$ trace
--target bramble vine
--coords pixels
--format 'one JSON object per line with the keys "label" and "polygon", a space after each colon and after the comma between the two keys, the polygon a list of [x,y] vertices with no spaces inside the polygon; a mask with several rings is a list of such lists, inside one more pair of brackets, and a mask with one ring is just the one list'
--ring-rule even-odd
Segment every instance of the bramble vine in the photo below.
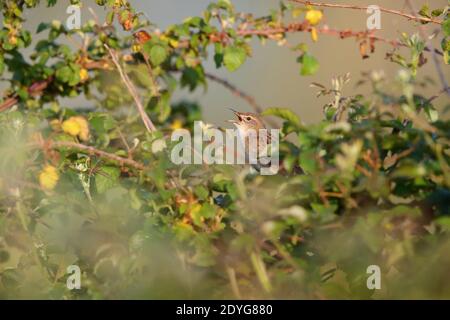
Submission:
{"label": "bramble vine", "polygon": [[[380,8],[385,13],[402,17],[421,27],[429,24],[439,27],[440,48],[434,48],[421,31],[411,35],[403,33],[399,39],[385,39],[372,30],[333,29],[323,22],[335,9],[366,10],[364,6],[321,3],[296,0],[283,2],[262,18],[236,10],[230,0],[213,1],[201,14],[161,30],[133,7],[133,0],[96,0],[97,6],[90,8],[92,18],[76,30],[70,30],[60,21],[43,21],[35,32],[23,28],[25,13],[43,5],[56,6],[57,0],[4,0],[0,5],[3,20],[0,32],[0,74],[8,86],[0,99],[0,298],[40,297],[57,299],[138,298],[359,298],[450,297],[450,292],[442,280],[448,271],[450,170],[449,124],[444,106],[435,105],[436,97],[448,91],[444,76],[433,97],[426,97],[416,92],[423,83],[421,68],[432,57],[439,74],[448,68],[450,50],[448,8],[430,8],[425,5],[416,13]],[[371,85],[371,95],[344,95],[343,89],[350,81],[350,74],[332,77],[331,85],[312,83],[319,95],[331,98],[324,108],[324,120],[307,126],[288,108],[265,108],[236,85],[204,68],[211,54],[216,66],[233,73],[252,57],[252,39],[274,42],[297,53],[299,76],[313,75],[321,64],[304,43],[293,44],[289,35],[302,32],[314,41],[326,41],[325,35],[354,40],[363,60],[369,58],[379,43],[387,44],[387,58],[400,67],[395,79],[387,79],[383,72],[367,71],[359,82]],[[182,127],[192,131],[194,121],[201,119],[201,106],[191,101],[173,102],[177,89],[206,87],[209,81],[217,82],[261,114],[282,120],[281,173],[267,178],[251,174],[244,168],[225,165],[174,165],[170,160],[171,132]],[[365,269],[374,263],[381,267],[388,291],[374,292],[365,287]],[[67,265],[78,265],[83,272],[82,289],[70,291],[65,287]],[[61,97],[76,97],[82,94],[95,105],[89,110],[63,108]],[[413,273],[417,268],[432,276],[425,280]],[[107,13],[104,22],[95,14],[99,7]],[[66,3],[89,7],[86,1],[71,1]],[[41,34],[41,40],[35,40],[35,33]]]}

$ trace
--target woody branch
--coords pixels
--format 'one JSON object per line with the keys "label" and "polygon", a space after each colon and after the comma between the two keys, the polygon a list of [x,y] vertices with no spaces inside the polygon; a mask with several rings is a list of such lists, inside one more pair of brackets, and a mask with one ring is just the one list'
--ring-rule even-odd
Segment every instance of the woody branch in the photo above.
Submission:
{"label": "woody branch", "polygon": [[[346,4],[342,4],[322,3],[304,0],[290,0],[291,2],[318,7],[340,8],[345,9],[362,10],[366,10],[370,7],[366,6],[362,6]],[[425,17],[420,17],[416,15],[410,14],[397,10],[387,8],[379,7],[380,11],[386,13],[392,14],[404,17],[410,20],[413,20],[421,22],[433,23],[441,25],[443,22],[439,20],[434,19]]]}

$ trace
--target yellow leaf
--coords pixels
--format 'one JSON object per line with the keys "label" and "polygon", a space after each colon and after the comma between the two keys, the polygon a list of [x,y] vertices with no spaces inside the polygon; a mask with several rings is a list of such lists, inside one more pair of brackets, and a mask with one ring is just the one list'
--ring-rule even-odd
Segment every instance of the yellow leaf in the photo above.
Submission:
{"label": "yellow leaf", "polygon": [[9,40],[9,44],[14,45],[16,45],[18,41],[17,39],[18,38],[14,36],[10,36],[8,40]]}
{"label": "yellow leaf", "polygon": [[312,25],[316,25],[322,20],[323,14],[321,11],[317,10],[309,10],[306,14],[306,20]]}
{"label": "yellow leaf", "polygon": [[81,69],[80,70],[79,74],[81,81],[82,82],[86,81],[89,77],[89,75],[87,69],[83,68]]}
{"label": "yellow leaf", "polygon": [[53,190],[55,187],[59,179],[59,175],[57,169],[50,165],[46,165],[43,169],[39,175],[39,182],[42,188],[46,190]]}
{"label": "yellow leaf", "polygon": [[79,136],[81,140],[85,141],[89,139],[89,129],[87,120],[85,118],[78,116],[79,117],[75,117],[75,119],[78,123],[80,127],[80,131]]}
{"label": "yellow leaf", "polygon": [[77,136],[81,131],[81,129],[79,123],[73,118],[75,117],[72,117],[62,123],[62,128],[64,132],[70,134],[68,135]]}
{"label": "yellow leaf", "polygon": [[135,53],[140,52],[142,48],[139,44],[134,44],[132,47],[132,52]]}
{"label": "yellow leaf", "polygon": [[182,128],[183,126],[183,122],[179,119],[175,119],[173,123],[170,126],[170,127],[172,130],[176,130]]}
{"label": "yellow leaf", "polygon": [[317,42],[318,40],[318,36],[317,29],[313,27],[311,30],[311,37],[314,42]]}
{"label": "yellow leaf", "polygon": [[177,48],[179,46],[179,42],[178,41],[174,39],[170,39],[169,42],[169,43],[173,48]]}
{"label": "yellow leaf", "polygon": [[89,136],[89,128],[86,119],[80,116],[75,116],[71,117],[67,120],[63,122],[62,127],[63,131],[73,136],[77,136],[82,140],[88,140]]}

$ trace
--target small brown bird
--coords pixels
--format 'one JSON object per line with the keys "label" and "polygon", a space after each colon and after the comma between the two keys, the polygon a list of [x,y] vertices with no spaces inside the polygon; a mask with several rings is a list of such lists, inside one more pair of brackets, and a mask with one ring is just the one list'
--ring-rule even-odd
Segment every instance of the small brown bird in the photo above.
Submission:
{"label": "small brown bird", "polygon": [[[244,112],[239,112],[235,110],[230,108],[230,109],[235,115],[237,119],[229,120],[227,121],[234,124],[238,131],[238,136],[241,142],[243,147],[245,147],[245,157],[247,164],[249,160],[249,156],[250,152],[254,152],[254,156],[255,154],[258,164],[252,166],[259,171],[260,165],[261,155],[264,154],[267,156],[268,149],[271,143],[271,136],[264,123],[260,116],[254,113]],[[265,141],[260,141],[260,140],[261,129],[265,129],[268,131],[262,132],[267,135]],[[256,134],[256,146],[250,142],[250,134]]]}
{"label": "small brown bird", "polygon": [[[249,134],[250,130],[256,130],[258,148],[255,154],[257,158],[257,164],[252,164],[253,168],[259,171],[263,168],[271,167],[273,163],[270,160],[269,154],[271,157],[274,150],[270,150],[273,138],[272,137],[269,130],[266,131],[266,144],[260,144],[259,137],[260,133],[259,129],[266,129],[264,122],[258,114],[245,112],[239,112],[231,108],[237,119],[227,121],[234,124],[238,130],[241,141],[245,147],[246,152],[245,159],[248,164],[249,144]],[[304,173],[300,166],[295,164],[291,172],[293,174],[302,174]],[[288,173],[285,168],[282,159],[279,164],[280,169],[279,173],[284,174]],[[262,154],[266,155],[261,157]]]}

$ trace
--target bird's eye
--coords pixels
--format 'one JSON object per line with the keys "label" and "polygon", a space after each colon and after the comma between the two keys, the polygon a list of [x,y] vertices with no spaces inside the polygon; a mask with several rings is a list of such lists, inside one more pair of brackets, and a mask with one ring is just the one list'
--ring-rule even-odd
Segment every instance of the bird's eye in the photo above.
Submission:
{"label": "bird's eye", "polygon": [[250,121],[251,119],[251,117],[246,117],[246,121]]}

